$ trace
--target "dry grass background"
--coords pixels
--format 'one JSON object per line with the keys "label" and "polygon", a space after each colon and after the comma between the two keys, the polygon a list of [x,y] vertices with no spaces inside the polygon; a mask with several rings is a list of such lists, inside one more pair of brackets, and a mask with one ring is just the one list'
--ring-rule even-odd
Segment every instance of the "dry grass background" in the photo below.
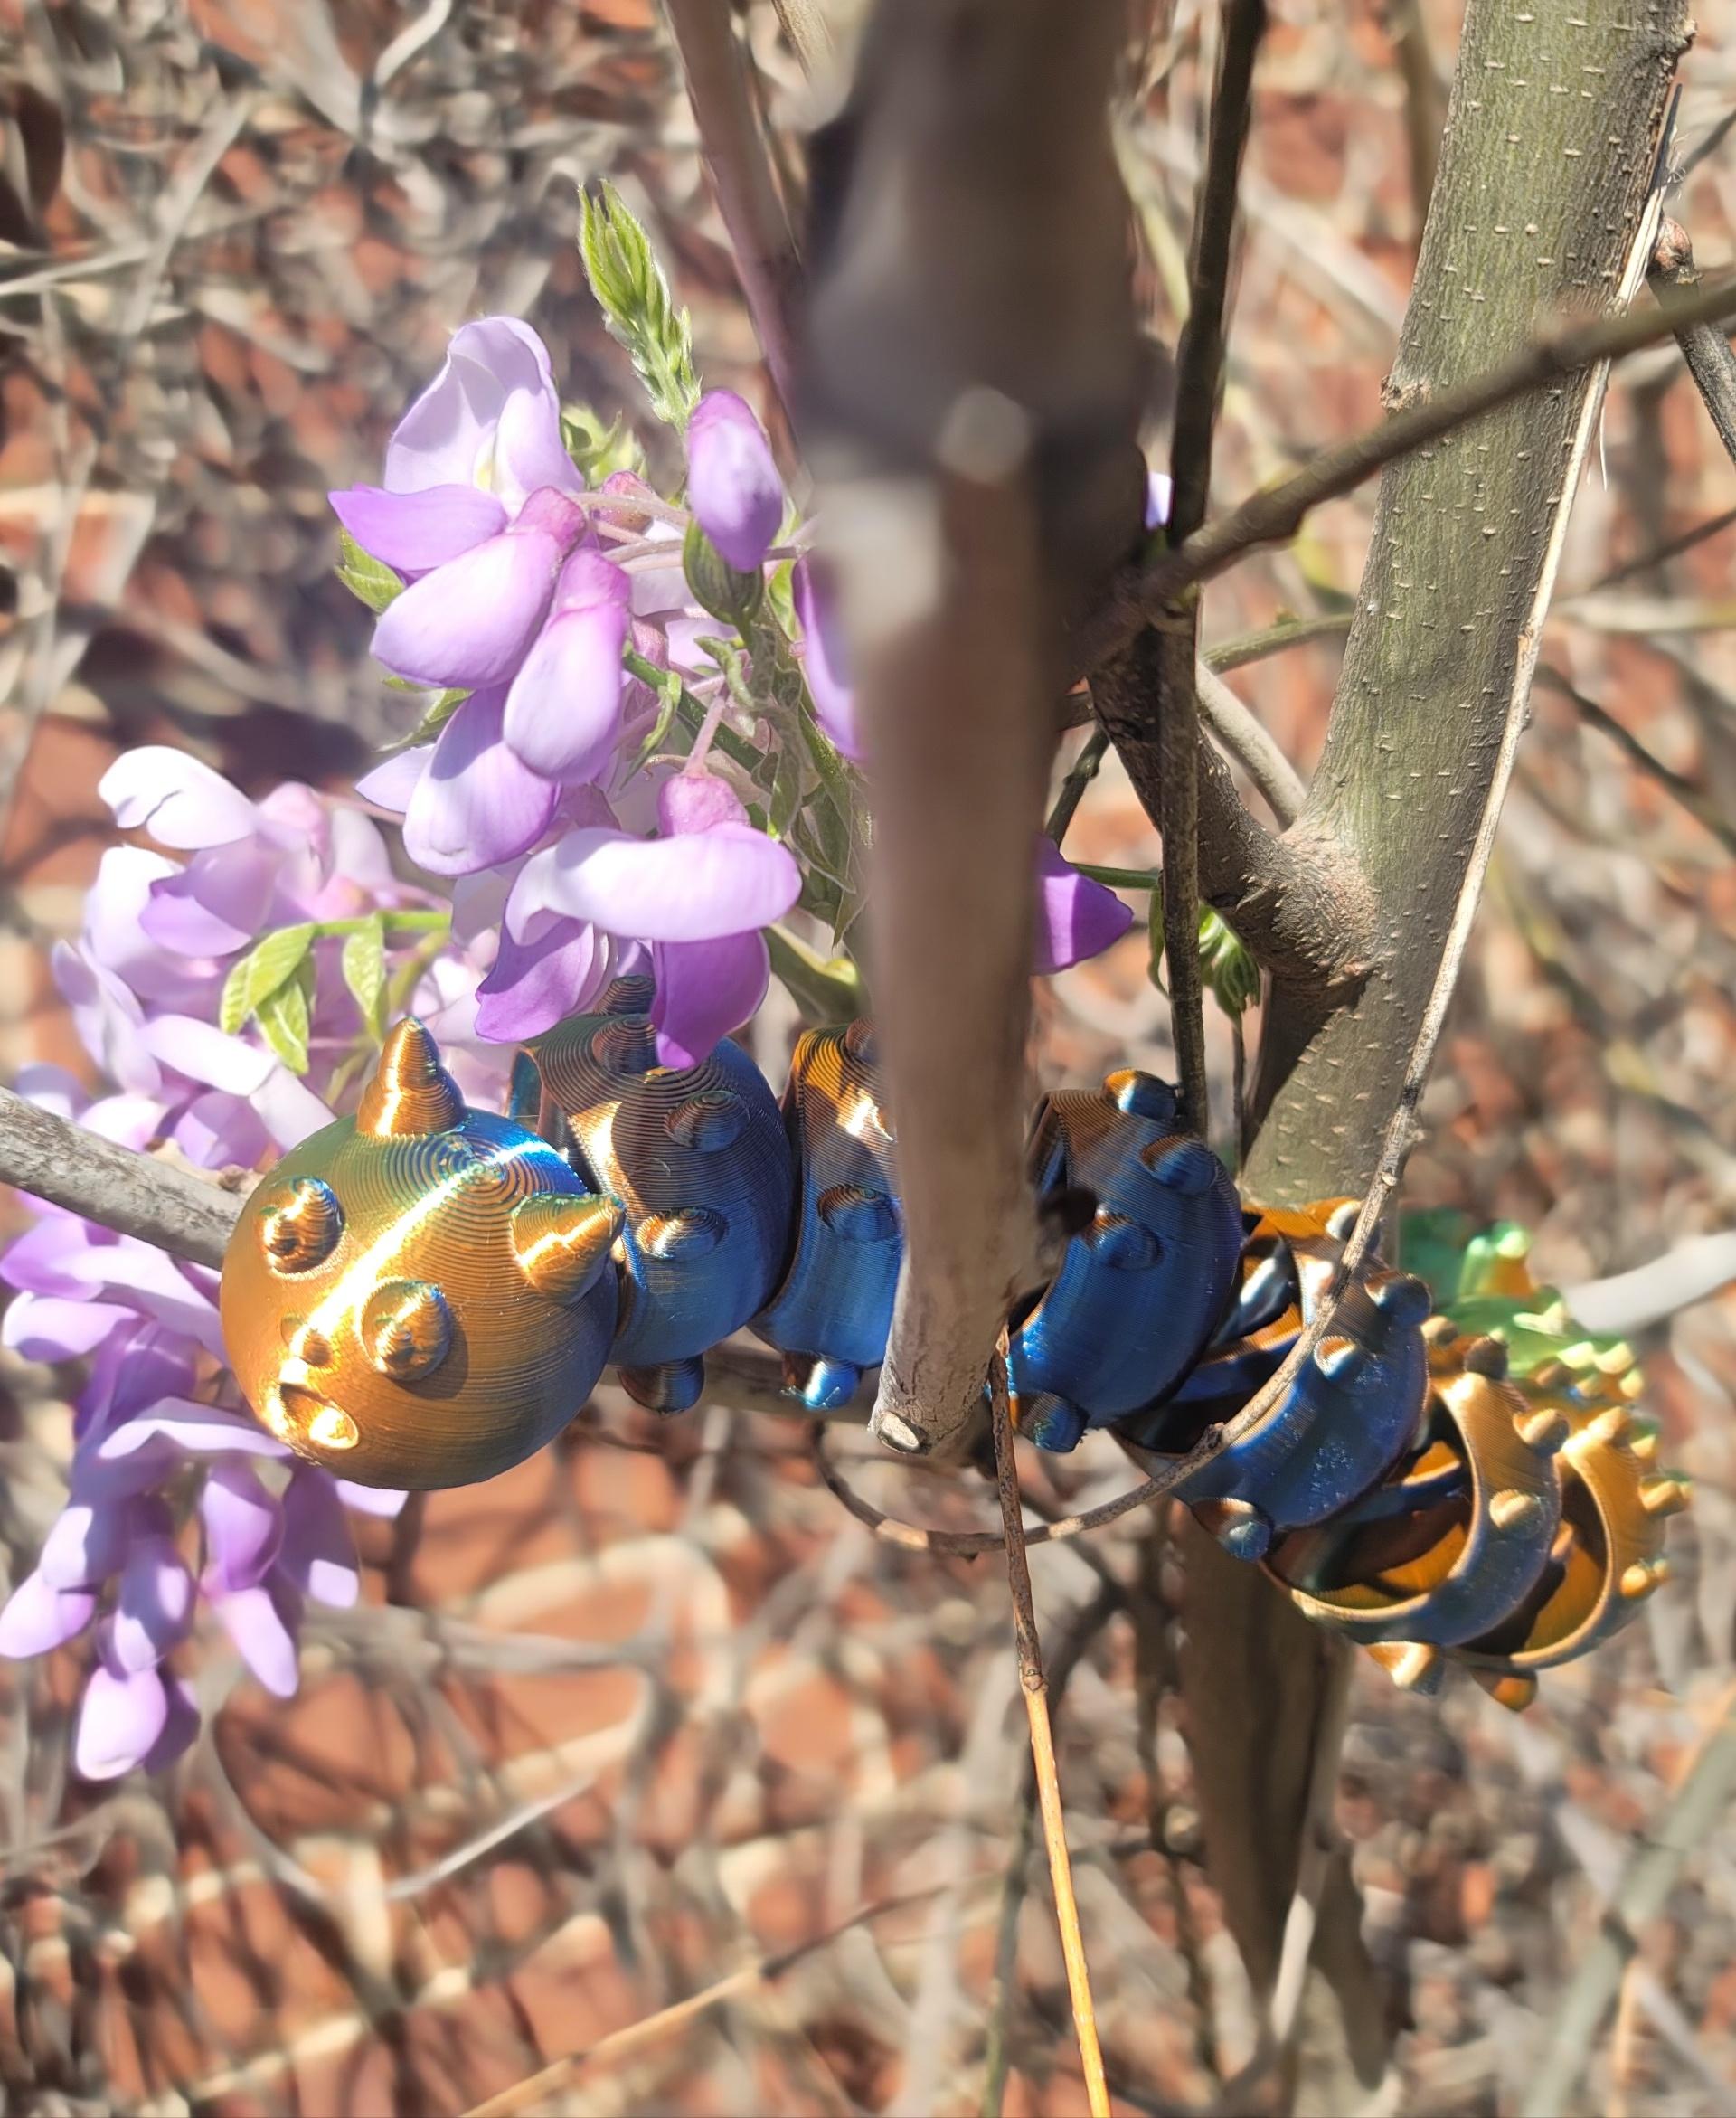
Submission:
{"label": "dry grass background", "polygon": [[[656,1426],[606,1387],[556,1448],[509,1476],[367,1527],[364,1607],[310,1626],[299,1698],[268,1701],[213,1638],[195,1643],[211,1733],[166,1781],[92,1792],[68,1779],[65,1663],[0,1671],[0,2080],[17,2112],[458,2113],[586,2051],[524,2109],[714,2113],[975,2110],[990,2044],[1004,2039],[1009,2113],[1084,2108],[1041,1854],[1011,1917],[1017,1977],[995,1997],[995,1938],[1028,1850],[1017,1830],[1025,1745],[1000,1569],[880,1545],[816,1484],[799,1427],[726,1394],[684,1422]],[[366,618],[334,582],[326,487],[370,475],[394,416],[467,314],[527,313],[556,349],[571,396],[628,410],[629,380],[584,294],[572,246],[575,183],[609,170],[646,213],[694,319],[703,373],[753,390],[752,345],[650,1],[0,0],[0,547],[10,588],[0,633],[0,1070],[72,1050],[42,965],[46,941],[72,928],[108,828],[94,782],[119,747],[184,742],[256,790],[289,773],[342,786],[393,723],[365,653]],[[1736,1300],[1679,1314],[1646,1347],[1651,1395],[1698,1499],[1671,1539],[1675,1577],[1631,1631],[1511,1719],[1468,1686],[1429,1703],[1360,1668],[1339,1803],[1400,2034],[1385,2109],[1472,2114],[1513,2104],[1607,1896],[1730,1686],[1736,1609]],[[1543,687],[1409,1194],[1531,1223],[1545,1277],[1574,1281],[1736,1220],[1736,873],[1730,852],[1557,694]],[[1164,1675],[1175,1649],[1164,1521],[1147,1513],[1033,1559],[1051,1666],[1070,1670],[1057,1732],[1110,2084],[1126,2113],[1233,2109],[1255,2019],[1197,1854],[1185,1754]],[[1263,55],[1218,490],[1233,494],[1373,416],[1418,232],[1409,156],[1420,109],[1394,52],[1420,26],[1446,65],[1451,6],[1288,0]],[[1652,563],[1657,546],[1736,506],[1736,478],[1670,349],[1629,363],[1609,400],[1601,466],[1581,496],[1546,657],[1725,812],[1736,790],[1735,529]],[[1664,2114],[1736,2110],[1736,1830],[1724,1823],[1689,1862],[1588,2066],[1584,2108]],[[1125,133],[1155,327],[1168,336],[1209,78],[1210,11],[1184,1],[1147,24],[1140,99]],[[1135,940],[1044,998],[1038,1064],[1049,1080],[1166,1057],[1163,1008]],[[7,1361],[0,1369],[0,1536],[15,1575],[59,1502],[74,1377]],[[1342,604],[1358,577],[1365,496],[1212,589],[1209,637]],[[1305,769],[1319,747],[1336,658],[1330,641],[1249,668],[1235,682]],[[874,1461],[854,1432],[835,1451],[882,1507],[956,1527],[993,1522],[993,1493]],[[1736,91],[1727,24],[1710,8],[1684,71],[1684,147],[1711,136]],[[1677,205],[1707,265],[1730,258],[1736,151],[1714,147]],[[1024,1470],[1033,1503],[1061,1508],[1107,1497],[1131,1475],[1103,1444]],[[1106,774],[1080,818],[1079,845],[1105,860],[1150,859],[1137,805]],[[799,123],[804,90],[767,5],[749,17],[778,123]],[[1350,2107],[1329,2058],[1304,2068],[1300,2109]],[[774,1069],[787,1022],[768,1018],[758,1050]]]}

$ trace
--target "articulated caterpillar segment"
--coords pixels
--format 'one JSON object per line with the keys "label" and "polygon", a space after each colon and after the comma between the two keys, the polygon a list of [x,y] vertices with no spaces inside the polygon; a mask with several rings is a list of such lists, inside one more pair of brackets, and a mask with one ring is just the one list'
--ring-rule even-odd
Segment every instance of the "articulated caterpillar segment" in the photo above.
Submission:
{"label": "articulated caterpillar segment", "polygon": [[[1429,1370],[1421,1326],[1429,1303],[1423,1283],[1375,1263],[1344,1294],[1329,1331],[1284,1395],[1250,1429],[1175,1489],[1228,1548],[1246,1559],[1262,1558],[1276,1536],[1324,1523],[1357,1501],[1418,1439],[1427,1400]],[[1332,1201],[1320,1207],[1256,1218],[1247,1235],[1240,1308],[1250,1308],[1250,1285],[1269,1278],[1295,1289],[1295,1302],[1242,1338],[1218,1349],[1167,1399],[1147,1404],[1119,1426],[1126,1439],[1158,1459],[1184,1456],[1212,1426],[1224,1424],[1275,1375],[1327,1287],[1355,1206]],[[1275,1238],[1288,1254],[1288,1274],[1276,1269],[1270,1246]]]}
{"label": "articulated caterpillar segment", "polygon": [[359,1483],[415,1489],[476,1482],[510,1468],[552,1439],[583,1404],[600,1377],[614,1325],[617,1295],[606,1255],[619,1220],[542,1139],[511,1120],[466,1109],[427,1032],[411,1019],[392,1032],[357,1118],[337,1120],[294,1149],[248,1197],[227,1250],[220,1294],[223,1332],[241,1389],[266,1427],[297,1452]]}
{"label": "articulated caterpillar segment", "polygon": [[1073,1448],[1087,1429],[1109,1423],[1168,1392],[1194,1366],[1232,1290],[1241,1247],[1241,1217],[1233,1184],[1205,1142],[1177,1129],[1175,1092],[1150,1075],[1126,1069],[1109,1076],[1100,1091],[1057,1092],[1045,1100],[1033,1126],[1029,1165],[1040,1196],[1071,1188],[1097,1201],[1091,1222],[1069,1242],[1054,1281],[1008,1333],[1007,1376],[1019,1426],[1039,1446],[1059,1451]]}
{"label": "articulated caterpillar segment", "polygon": [[1480,1340],[1457,1374],[1435,1387],[1431,1424],[1424,1446],[1376,1489],[1377,1506],[1354,1507],[1328,1525],[1279,1540],[1266,1564],[1304,1613],[1363,1644],[1387,1643],[1449,1647],[1474,1639],[1505,1620],[1543,1576],[1561,1518],[1561,1488],[1554,1456],[1522,1438],[1528,1408],[1521,1394],[1502,1379],[1505,1366],[1498,1345]]}
{"label": "articulated caterpillar segment", "polygon": [[879,1095],[872,1026],[861,1020],[846,1027],[808,1031],[797,1046],[782,1107],[797,1174],[793,1248],[783,1281],[751,1328],[785,1356],[786,1389],[814,1412],[835,1411],[849,1402],[864,1371],[883,1359],[903,1245],[893,1161],[894,1135]]}
{"label": "articulated caterpillar segment", "polygon": [[627,978],[611,986],[598,1014],[570,1018],[520,1053],[514,1074],[513,1113],[568,1149],[587,1182],[618,1206],[625,1220],[613,1253],[619,1271],[619,1311],[610,1357],[630,1395],[657,1412],[682,1412],[697,1402],[703,1385],[703,1355],[756,1315],[778,1284],[788,1252],[794,1180],[786,1131],[770,1089],[741,1046],[724,1040],[699,1067],[676,1071],[657,1064],[649,979]]}

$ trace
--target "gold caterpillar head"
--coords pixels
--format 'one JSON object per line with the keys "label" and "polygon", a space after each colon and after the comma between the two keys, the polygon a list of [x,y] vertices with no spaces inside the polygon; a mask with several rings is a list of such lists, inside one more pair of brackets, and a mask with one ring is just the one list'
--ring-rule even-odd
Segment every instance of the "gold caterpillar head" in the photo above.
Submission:
{"label": "gold caterpillar head", "polygon": [[220,1312],[233,1369],[257,1416],[295,1451],[358,1483],[418,1489],[474,1482],[508,1468],[544,1444],[581,1407],[599,1376],[615,1325],[617,1297],[608,1253],[621,1228],[618,1208],[589,1192],[555,1149],[512,1120],[467,1109],[424,1026],[408,1018],[391,1032],[354,1119],[339,1120],[300,1145],[263,1179],[245,1205],[224,1259]]}

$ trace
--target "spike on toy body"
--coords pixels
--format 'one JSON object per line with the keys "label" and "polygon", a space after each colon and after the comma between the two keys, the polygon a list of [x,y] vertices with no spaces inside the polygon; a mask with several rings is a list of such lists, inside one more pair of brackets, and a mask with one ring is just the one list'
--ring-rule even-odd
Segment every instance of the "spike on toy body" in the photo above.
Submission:
{"label": "spike on toy body", "polygon": [[872,1030],[864,1021],[845,1028],[809,1031],[798,1041],[782,1108],[797,1177],[793,1245],[788,1271],[771,1302],[754,1321],[753,1329],[785,1355],[786,1387],[812,1411],[833,1411],[850,1402],[863,1372],[883,1359],[903,1246],[893,1162],[893,1132],[878,1094]]}
{"label": "spike on toy body", "polygon": [[478,1481],[508,1468],[550,1441],[582,1405],[601,1374],[614,1320],[616,1297],[604,1245],[596,1243],[552,1292],[526,1267],[522,1236],[533,1224],[540,1243],[559,1243],[612,1210],[590,1196],[566,1161],[542,1139],[509,1120],[466,1110],[422,1026],[407,1020],[392,1032],[358,1115],[325,1128],[286,1158],[245,1202],[225,1258],[220,1302],[224,1335],[241,1388],[267,1427],[297,1452],[360,1483],[413,1489]]}
{"label": "spike on toy body", "polygon": [[625,1220],[614,1252],[621,1285],[619,1315],[611,1356],[630,1395],[652,1409],[672,1413],[690,1408],[703,1389],[703,1354],[757,1314],[778,1284],[788,1246],[793,1177],[783,1123],[766,1082],[740,1046],[725,1040],[699,1067],[675,1071],[656,1064],[648,979],[618,979],[599,1014],[571,1018],[534,1042],[519,1060],[513,1092],[513,1113],[568,1150],[586,1182],[620,1208]]}
{"label": "spike on toy body", "polygon": [[1231,1178],[1203,1141],[1176,1130],[1175,1092],[1151,1076],[1127,1070],[1109,1075],[1099,1092],[1060,1092],[1045,1100],[1033,1128],[1029,1163],[1039,1196],[1077,1189],[1098,1202],[1090,1224],[1069,1241],[1054,1281],[1007,1337],[1007,1374],[1020,1426],[1040,1447],[1071,1449],[1088,1428],[1107,1423],[1167,1393],[1195,1363],[1231,1293],[1241,1245],[1241,1210]]}

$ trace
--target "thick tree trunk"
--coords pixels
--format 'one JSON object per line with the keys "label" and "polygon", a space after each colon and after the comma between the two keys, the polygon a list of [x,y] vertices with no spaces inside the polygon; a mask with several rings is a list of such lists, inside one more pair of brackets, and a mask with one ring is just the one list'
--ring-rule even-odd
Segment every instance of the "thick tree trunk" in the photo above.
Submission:
{"label": "thick tree trunk", "polygon": [[[1278,1205],[1365,1189],[1437,973],[1515,691],[1524,685],[1558,513],[1571,505],[1571,450],[1593,377],[1590,373],[1512,404],[1393,466],[1382,477],[1367,562],[1327,742],[1300,827],[1332,839],[1360,865],[1376,908],[1377,939],[1366,978],[1352,994],[1276,984],[1268,1010],[1256,1102],[1264,1118],[1246,1172],[1248,1195]],[[1579,9],[1470,0],[1421,257],[1385,400],[1393,407],[1489,368],[1564,309],[1606,310],[1614,299],[1647,196],[1672,73],[1690,33],[1684,0],[1586,0]],[[1182,1671],[1212,1871],[1255,1977],[1270,1977],[1294,1882],[1321,1675],[1336,1645],[1322,1641],[1266,1582],[1195,1533],[1187,1538],[1189,1640]],[[1341,1875],[1327,1892],[1316,1954],[1344,2000],[1361,2070],[1367,2072],[1377,2011],[1355,1935],[1354,1896]]]}

